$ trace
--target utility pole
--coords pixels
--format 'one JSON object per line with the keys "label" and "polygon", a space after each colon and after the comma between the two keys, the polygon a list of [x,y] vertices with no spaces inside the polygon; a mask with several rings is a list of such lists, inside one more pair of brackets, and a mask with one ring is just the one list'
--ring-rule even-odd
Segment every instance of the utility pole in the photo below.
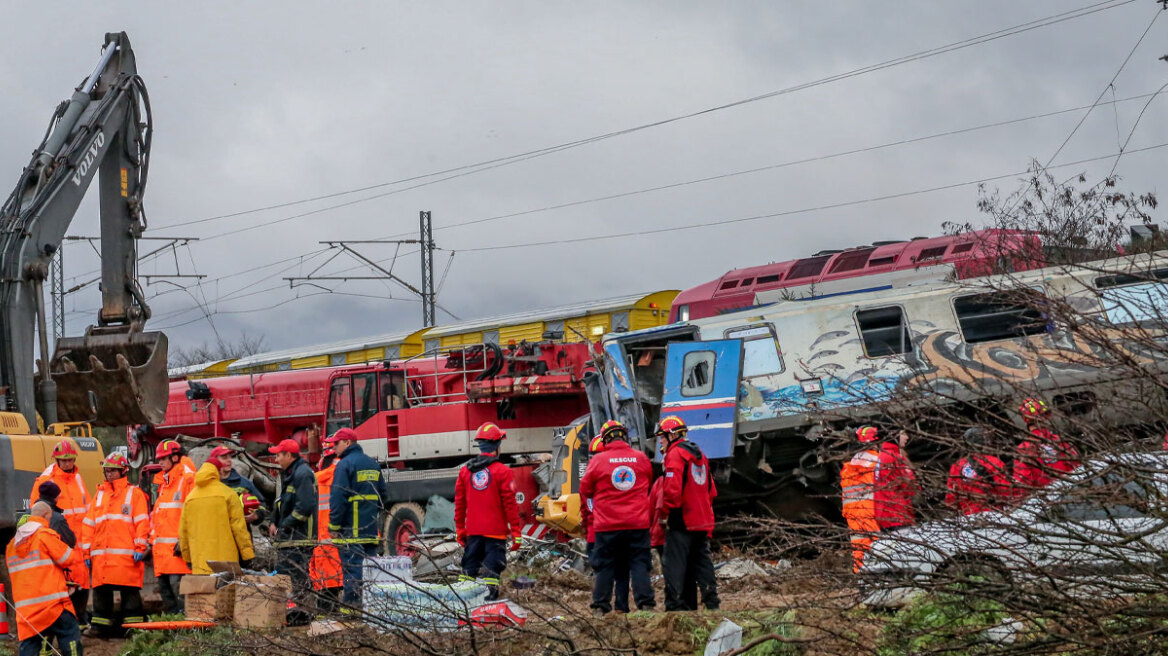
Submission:
{"label": "utility pole", "polygon": [[65,294],[64,285],[63,258],[64,248],[58,247],[54,252],[50,261],[50,285],[51,309],[54,341],[64,336],[65,313],[64,306],[64,298]]}
{"label": "utility pole", "polygon": [[423,310],[423,327],[436,326],[435,302],[436,298],[434,275],[434,252],[435,246],[432,233],[431,211],[420,211],[420,218],[421,279],[422,283],[421,297]]}

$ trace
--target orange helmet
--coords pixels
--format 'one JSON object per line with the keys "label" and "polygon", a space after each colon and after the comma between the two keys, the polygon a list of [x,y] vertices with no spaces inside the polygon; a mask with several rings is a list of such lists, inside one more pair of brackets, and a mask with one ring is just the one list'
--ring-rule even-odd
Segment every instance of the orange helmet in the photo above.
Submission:
{"label": "orange helmet", "polygon": [[500,428],[495,424],[491,422],[487,422],[480,426],[476,432],[475,441],[482,440],[493,442],[498,442],[506,438],[506,432]]}
{"label": "orange helmet", "polygon": [[856,434],[858,440],[862,443],[869,443],[877,441],[879,438],[879,432],[876,426],[866,425],[857,429]]}
{"label": "orange helmet", "polygon": [[672,415],[663,418],[659,421],[656,431],[656,435],[675,435],[679,437],[684,437],[688,430],[687,426],[681,418]]}
{"label": "orange helmet", "polygon": [[52,456],[55,459],[76,459],[78,455],[77,449],[73,442],[66,440],[61,440],[53,447]]}
{"label": "orange helmet", "polygon": [[593,438],[589,443],[588,449],[591,454],[598,453],[604,450],[604,446],[603,437],[598,435]]}
{"label": "orange helmet", "polygon": [[249,493],[245,493],[241,496],[241,500],[244,510],[249,513],[260,508],[261,504],[260,500],[253,494]]}
{"label": "orange helmet", "polygon": [[608,420],[602,426],[597,436],[605,443],[611,440],[628,438],[628,432],[625,426],[620,422],[616,420]]}
{"label": "orange helmet", "polygon": [[157,461],[167,457],[181,454],[181,446],[176,440],[165,440],[160,442],[156,448],[155,457]]}
{"label": "orange helmet", "polygon": [[1041,400],[1033,398],[1027,398],[1020,404],[1019,411],[1027,422],[1036,419],[1045,419],[1051,417],[1051,412],[1048,406]]}
{"label": "orange helmet", "polygon": [[115,452],[108,455],[102,463],[102,469],[119,469],[123,471],[128,471],[130,467],[130,464],[126,456],[119,452]]}

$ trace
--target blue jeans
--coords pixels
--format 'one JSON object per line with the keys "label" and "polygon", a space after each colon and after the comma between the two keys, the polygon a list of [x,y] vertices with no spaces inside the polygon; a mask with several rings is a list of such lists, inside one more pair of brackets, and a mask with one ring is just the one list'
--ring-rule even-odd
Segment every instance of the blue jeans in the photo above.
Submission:
{"label": "blue jeans", "polygon": [[342,602],[351,607],[358,607],[361,603],[361,594],[363,579],[363,566],[365,558],[375,556],[377,547],[375,544],[351,544],[342,546],[339,551],[343,574],[343,591]]}
{"label": "blue jeans", "polygon": [[41,636],[35,636],[21,641],[18,650],[18,656],[38,656],[41,652],[43,642],[51,643],[54,637],[57,641],[58,649],[64,656],[81,656],[83,652],[79,625],[75,615],[67,611],[63,611],[57,619],[47,628],[43,631]]}

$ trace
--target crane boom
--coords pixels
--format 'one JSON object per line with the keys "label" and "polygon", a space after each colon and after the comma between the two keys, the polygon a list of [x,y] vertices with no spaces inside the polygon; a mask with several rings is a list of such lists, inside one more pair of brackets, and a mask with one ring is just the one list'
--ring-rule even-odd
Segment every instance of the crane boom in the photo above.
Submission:
{"label": "crane boom", "polygon": [[[160,422],[164,416],[167,399],[166,336],[142,331],[151,314],[136,280],[137,239],[147,227],[142,198],[145,187],[152,130],[149,101],[126,33],[107,33],[98,64],[54,114],[48,130],[0,212],[0,411],[18,411],[35,427],[37,409],[46,423],[58,421],[89,421],[99,426]],[[60,338],[50,363],[43,361],[48,352],[43,287],[49,264],[95,176],[100,194],[102,306],[96,321],[81,338]],[[42,358],[33,357],[37,334]]]}

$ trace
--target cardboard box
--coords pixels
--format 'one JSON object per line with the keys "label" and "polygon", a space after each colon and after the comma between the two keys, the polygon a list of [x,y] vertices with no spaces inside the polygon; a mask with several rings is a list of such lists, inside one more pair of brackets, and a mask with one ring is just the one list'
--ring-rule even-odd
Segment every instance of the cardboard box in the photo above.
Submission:
{"label": "cardboard box", "polygon": [[230,583],[218,588],[222,581],[219,577],[187,575],[182,578],[179,592],[185,596],[185,615],[188,620],[215,621],[231,620],[234,616],[236,586]]}
{"label": "cardboard box", "polygon": [[288,575],[263,576],[244,575],[237,577],[235,586],[234,617],[236,626],[247,628],[272,628],[284,626],[287,609],[287,602],[291,593],[291,581]]}

